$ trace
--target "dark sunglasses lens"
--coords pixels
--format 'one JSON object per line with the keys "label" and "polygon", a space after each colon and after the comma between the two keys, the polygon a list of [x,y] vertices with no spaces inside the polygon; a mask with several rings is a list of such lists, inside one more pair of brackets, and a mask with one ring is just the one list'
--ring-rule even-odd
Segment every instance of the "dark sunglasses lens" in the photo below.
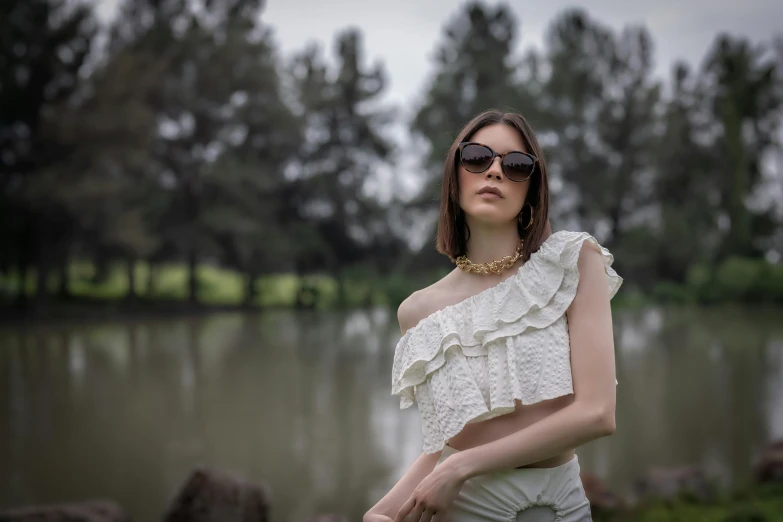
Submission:
{"label": "dark sunglasses lens", "polygon": [[471,144],[466,146],[462,149],[461,158],[462,165],[467,171],[475,173],[482,172],[488,168],[493,158],[492,152],[486,147],[474,144]]}
{"label": "dark sunglasses lens", "polygon": [[504,157],[502,164],[505,172],[508,177],[514,180],[521,181],[527,179],[533,171],[535,163],[534,159],[531,157],[522,153],[512,152]]}

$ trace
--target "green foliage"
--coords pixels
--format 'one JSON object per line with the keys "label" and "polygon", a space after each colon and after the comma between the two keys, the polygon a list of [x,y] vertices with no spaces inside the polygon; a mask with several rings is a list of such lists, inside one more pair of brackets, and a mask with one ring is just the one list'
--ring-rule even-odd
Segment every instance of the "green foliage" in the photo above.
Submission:
{"label": "green foliage", "polygon": [[701,503],[682,498],[669,502],[660,501],[648,502],[635,506],[628,511],[609,514],[597,512],[594,518],[597,522],[759,522],[776,522],[783,519],[783,492],[779,485],[755,485],[746,487],[730,495],[723,495],[711,502]]}
{"label": "green foliage", "polygon": [[[325,60],[318,47],[311,47],[296,56],[291,64],[290,71],[305,131],[301,152],[303,167],[295,186],[297,196],[292,203],[290,218],[296,220],[298,237],[303,239],[297,246],[297,256],[300,267],[305,271],[324,269],[339,280],[345,266],[352,266],[361,261],[376,261],[374,254],[380,240],[392,237],[386,213],[375,198],[367,196],[367,185],[375,179],[375,170],[389,161],[393,146],[383,129],[393,121],[392,109],[378,103],[387,83],[384,68],[379,64],[366,65],[363,37],[357,30],[347,30],[338,34],[335,40],[336,67]],[[345,299],[347,289],[338,284],[337,300]]]}
{"label": "green foliage", "polygon": [[768,263],[762,265],[760,277],[757,282],[755,294],[764,296],[761,299],[767,302],[783,303],[783,264],[774,264]]}
{"label": "green foliage", "polygon": [[86,277],[72,277],[70,287],[71,295],[75,297],[88,297],[94,299],[121,299],[128,293],[128,281],[121,266],[113,266],[109,273],[107,278],[97,283],[93,282],[91,278],[93,270],[89,270],[86,264],[81,263],[76,269],[77,273],[86,274],[90,274]]}
{"label": "green foliage", "polygon": [[[650,301],[683,305],[743,302],[783,305],[783,266],[750,259],[731,258],[713,270],[707,265],[696,265],[690,270],[685,285],[669,281],[658,281],[648,294],[631,284],[613,300],[613,306],[630,308],[648,305]],[[251,305],[266,307],[291,307],[295,305],[297,291],[304,282],[315,290],[315,301],[309,304],[318,308],[353,307],[384,305],[395,308],[413,292],[430,284],[446,274],[439,271],[415,274],[393,271],[382,275],[360,266],[342,273],[342,297],[337,279],[328,275],[309,275],[303,278],[285,273],[261,276],[254,279],[256,296]],[[95,280],[96,268],[91,262],[77,262],[69,266],[71,297],[104,300],[119,300],[127,298],[129,287],[126,264],[112,264],[102,280]],[[154,269],[154,285],[149,292],[146,284],[151,270],[149,263],[135,263],[136,295],[146,300],[185,301],[188,297],[188,268],[182,264],[172,263],[156,265]],[[231,269],[200,265],[197,270],[199,284],[198,295],[200,302],[211,305],[237,306],[243,303],[247,276]],[[18,289],[23,283],[16,272],[0,275],[0,297],[12,295],[3,289]],[[36,273],[29,272],[23,286],[28,295],[36,292]],[[57,292],[59,280],[51,273],[48,286],[50,294]]]}
{"label": "green foliage", "polygon": [[743,507],[732,510],[724,519],[725,522],[767,522],[771,520],[757,507]]}
{"label": "green foliage", "polygon": [[657,301],[680,304],[687,304],[694,301],[694,297],[685,286],[668,281],[662,281],[655,284],[651,293],[651,297]]}
{"label": "green foliage", "polygon": [[550,166],[561,173],[564,182],[576,191],[575,207],[558,209],[562,213],[574,213],[584,228],[592,230],[599,221],[608,221],[613,239],[617,238],[645,197],[646,190],[645,171],[650,162],[650,143],[655,135],[656,118],[655,113],[659,102],[660,84],[652,75],[652,44],[650,35],[644,27],[627,27],[619,34],[578,8],[564,12],[553,21],[547,33],[548,61],[552,67],[542,92],[548,110],[540,127],[557,135],[557,148],[551,151]]}
{"label": "green foliage", "polygon": [[[746,199],[762,176],[761,156],[777,143],[775,136],[780,126],[780,109],[783,102],[783,92],[780,88],[781,73],[765,47],[753,45],[746,40],[720,34],[707,54],[703,75],[712,87],[706,95],[706,102],[722,132],[716,139],[712,151],[714,155],[712,173],[720,194],[720,203],[731,224],[723,239],[722,254],[745,256],[754,254],[752,231],[753,211],[747,207]],[[752,128],[755,132],[749,133],[747,128]]]}
{"label": "green foliage", "polygon": [[429,278],[424,277],[416,278],[412,278],[410,274],[404,273],[397,272],[387,275],[382,282],[382,286],[388,305],[395,308],[399,306],[403,301],[415,291],[420,289],[428,285],[438,279],[436,274]]}
{"label": "green foliage", "polygon": [[[778,148],[783,99],[783,38],[771,46],[718,34],[698,69],[678,63],[667,81],[653,76],[654,44],[645,26],[631,25],[617,29],[576,8],[561,12],[547,28],[543,47],[517,53],[518,22],[511,7],[472,0],[446,18],[426,86],[411,114],[410,129],[416,139],[397,154],[389,128],[400,121],[398,109],[382,102],[389,82],[382,62],[368,58],[360,30],[340,30],[327,54],[315,44],[291,56],[280,56],[258,0],[208,2],[195,11],[186,0],[122,0],[104,52],[93,54],[97,26],[92,4],[59,0],[9,0],[3,4],[0,26],[0,288],[5,300],[32,298],[40,309],[51,296],[117,299],[131,296],[221,304],[293,305],[303,285],[312,287],[312,306],[396,304],[429,281],[442,259],[430,250],[418,254],[408,250],[409,230],[433,230],[444,155],[459,129],[477,113],[491,107],[522,112],[533,125],[545,149],[550,176],[554,230],[563,223],[602,235],[627,283],[617,302],[640,303],[647,294],[658,300],[681,303],[753,302],[782,303],[783,275],[779,266],[760,261],[768,251],[783,252],[780,206],[748,203],[775,181],[769,160]],[[382,171],[421,173],[422,189],[408,202],[383,191]],[[88,260],[95,277],[83,277],[77,260]],[[127,284],[127,263],[134,263],[135,289]],[[416,267],[401,274],[399,266]]]}
{"label": "green foliage", "polygon": [[714,268],[705,263],[695,264],[689,269],[686,282],[682,284],[669,281],[660,281],[654,286],[651,296],[654,300],[683,304],[690,304],[694,303],[711,304],[736,302],[751,303],[783,304],[783,265],[769,263],[763,260],[737,257],[730,257]]}
{"label": "green foliage", "polygon": [[760,295],[753,295],[760,291],[763,292],[763,285],[762,272],[763,264],[755,260],[731,257],[718,266],[714,274],[714,283],[725,298],[738,301],[752,301],[754,297],[760,297]]}
{"label": "green foliage", "polygon": [[769,263],[763,260],[746,258],[730,257],[713,269],[706,265],[697,265],[692,268],[688,277],[688,286],[701,302],[708,303],[736,301],[751,303],[756,302],[778,304],[783,303],[783,265]]}

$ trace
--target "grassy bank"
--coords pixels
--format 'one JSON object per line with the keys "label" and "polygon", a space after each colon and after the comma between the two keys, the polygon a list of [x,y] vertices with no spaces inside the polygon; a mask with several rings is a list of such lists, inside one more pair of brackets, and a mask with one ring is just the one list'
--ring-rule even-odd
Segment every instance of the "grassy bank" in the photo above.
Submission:
{"label": "grassy bank", "polygon": [[[381,278],[374,274],[351,272],[345,274],[343,301],[339,301],[337,280],[327,275],[310,275],[300,279],[295,274],[275,274],[260,276],[254,282],[256,296],[250,304],[256,307],[291,307],[295,305],[299,288],[302,283],[312,288],[316,297],[309,304],[317,308],[330,308],[338,306],[361,306],[381,304],[392,305],[398,304],[413,291],[435,280],[443,274],[413,278],[400,274],[392,274]],[[48,290],[53,304],[84,305],[98,304],[103,305],[120,304],[129,296],[130,282],[126,267],[120,264],[112,265],[102,278],[97,279],[95,267],[89,263],[73,263],[69,268],[69,285],[67,298],[58,295],[60,277],[53,273],[48,280]],[[134,268],[136,305],[159,307],[174,307],[187,301],[187,267],[182,264],[163,264],[154,266],[153,284],[147,285],[151,267],[139,261]],[[198,302],[207,307],[236,307],[244,304],[246,281],[244,275],[232,270],[201,264],[197,269],[198,287]],[[17,273],[0,274],[0,301],[10,302],[22,291],[29,297],[36,293],[36,274],[31,270],[24,279]]]}
{"label": "grassy bank", "polygon": [[[134,270],[136,302],[127,301],[130,286],[126,265],[113,264],[99,279],[93,264],[80,261],[69,266],[69,290],[67,299],[59,295],[59,275],[51,274],[48,283],[52,310],[77,307],[87,309],[97,307],[114,311],[146,309],[153,312],[168,310],[192,309],[187,302],[187,266],[173,263],[155,265],[151,284],[149,283],[151,266],[143,262],[136,263]],[[628,280],[613,302],[614,307],[642,307],[655,303],[704,306],[732,303],[783,306],[783,267],[753,260],[729,259],[712,270],[703,266],[693,268],[685,284],[658,282],[650,292],[642,292]],[[419,274],[399,273],[380,274],[370,270],[350,269],[344,273],[344,294],[340,299],[337,280],[328,275],[310,275],[300,279],[296,275],[283,273],[260,276],[254,280],[255,296],[250,304],[254,307],[273,308],[295,306],[302,283],[313,290],[303,298],[304,304],[318,308],[350,307],[380,305],[396,306],[414,291],[430,284],[447,273],[448,269]],[[246,282],[243,274],[228,269],[202,264],[198,269],[198,302],[205,308],[235,308],[244,304]],[[28,297],[35,294],[36,280],[35,273],[31,271],[23,278],[17,273],[0,273],[0,306],[8,306],[22,290]]]}

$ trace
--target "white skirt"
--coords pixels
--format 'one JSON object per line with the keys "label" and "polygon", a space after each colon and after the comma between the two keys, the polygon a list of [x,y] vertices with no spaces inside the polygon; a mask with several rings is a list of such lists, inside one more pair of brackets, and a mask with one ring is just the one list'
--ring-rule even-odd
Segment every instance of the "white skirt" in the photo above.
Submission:
{"label": "white skirt", "polygon": [[[592,520],[589,502],[586,497],[581,480],[578,459],[576,455],[569,462],[553,468],[517,468],[473,477],[465,482],[453,504],[446,514],[448,522],[588,522]],[[445,445],[436,467],[450,455],[460,451]]]}

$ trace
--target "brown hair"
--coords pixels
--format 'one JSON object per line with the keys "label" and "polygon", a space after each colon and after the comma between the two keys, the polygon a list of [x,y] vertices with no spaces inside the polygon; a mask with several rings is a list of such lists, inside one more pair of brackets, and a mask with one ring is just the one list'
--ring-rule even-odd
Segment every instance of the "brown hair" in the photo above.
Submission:
{"label": "brown hair", "polygon": [[524,205],[531,204],[533,208],[533,223],[526,231],[523,227],[530,222],[526,215],[524,223],[517,222],[519,237],[524,239],[522,259],[526,261],[541,245],[551,233],[549,218],[549,190],[546,164],[543,152],[531,127],[524,117],[515,113],[504,113],[498,110],[490,109],[476,116],[462,128],[448,152],[446,159],[441,190],[440,214],[436,242],[437,251],[453,259],[466,253],[467,242],[470,232],[463,212],[459,205],[459,188],[457,172],[457,157],[459,144],[470,139],[481,128],[494,124],[502,123],[510,126],[518,132],[528,152],[534,155],[538,160],[536,169],[530,178],[531,182],[523,207],[523,214],[527,215]]}

